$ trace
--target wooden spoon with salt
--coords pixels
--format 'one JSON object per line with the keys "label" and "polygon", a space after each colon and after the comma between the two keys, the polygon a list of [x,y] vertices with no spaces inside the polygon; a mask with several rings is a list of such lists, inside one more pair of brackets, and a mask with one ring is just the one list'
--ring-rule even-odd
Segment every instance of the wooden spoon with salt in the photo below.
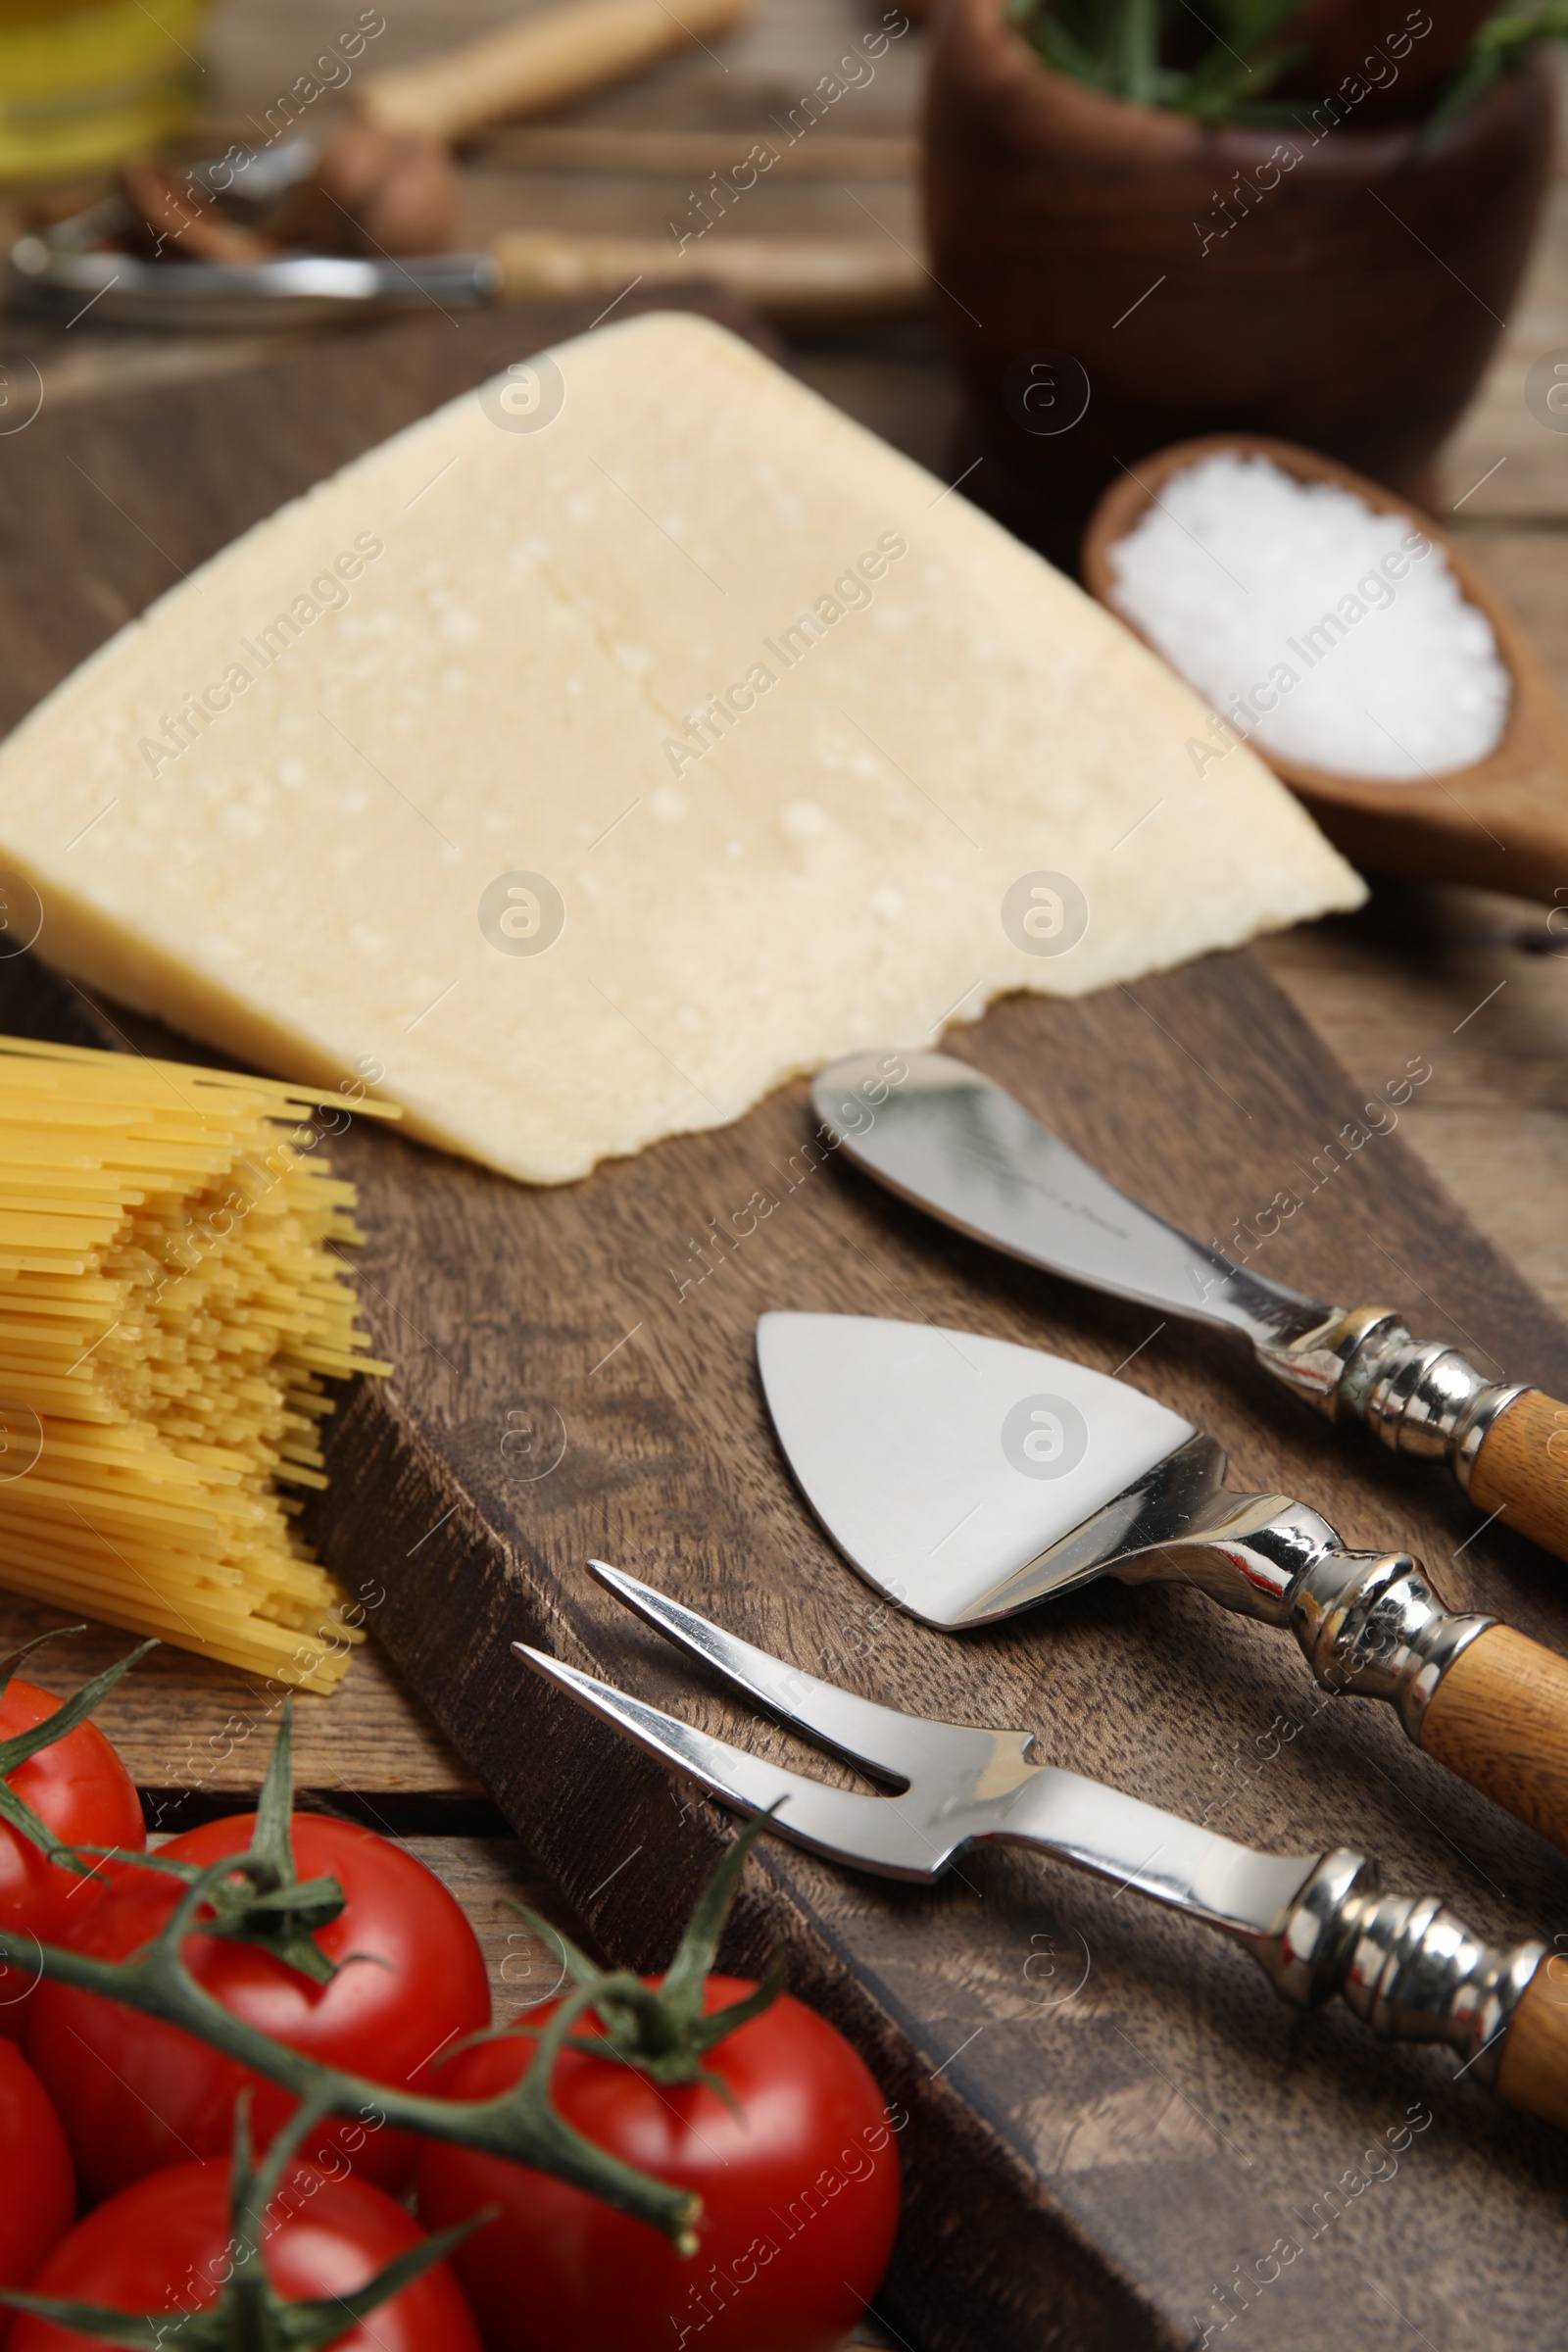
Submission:
{"label": "wooden spoon with salt", "polygon": [[1110,550],[1132,530],[1174,476],[1218,452],[1264,457],[1301,482],[1328,482],[1349,491],[1378,513],[1405,514],[1444,554],[1466,599],[1487,616],[1511,678],[1512,698],[1504,734],[1494,750],[1479,762],[1410,782],[1352,777],[1320,769],[1273,754],[1254,736],[1251,747],[1307,805],[1324,831],[1357,866],[1432,880],[1466,883],[1560,905],[1568,904],[1568,723],[1541,658],[1498,593],[1448,534],[1411,501],[1303,447],[1262,436],[1226,433],[1178,443],[1138,462],[1101,498],[1085,533],[1082,569],[1089,591],[1142,637],[1117,605]]}

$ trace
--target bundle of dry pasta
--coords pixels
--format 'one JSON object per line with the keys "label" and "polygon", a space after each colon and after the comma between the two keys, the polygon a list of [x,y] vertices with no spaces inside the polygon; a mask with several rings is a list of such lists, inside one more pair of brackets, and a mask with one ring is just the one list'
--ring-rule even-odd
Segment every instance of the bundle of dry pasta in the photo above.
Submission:
{"label": "bundle of dry pasta", "polygon": [[[311,1111],[344,1096],[143,1057],[0,1038],[0,1581],[14,1590],[314,1690],[332,1690],[359,1636],[341,1615],[342,1593],[296,1532],[301,1501],[278,1488],[324,1486],[318,1423],[333,1409],[325,1379],[392,1369],[369,1358],[337,1247],[356,1241],[353,1186],[332,1178]],[[358,1099],[356,1110],[388,1116],[387,1106]]]}

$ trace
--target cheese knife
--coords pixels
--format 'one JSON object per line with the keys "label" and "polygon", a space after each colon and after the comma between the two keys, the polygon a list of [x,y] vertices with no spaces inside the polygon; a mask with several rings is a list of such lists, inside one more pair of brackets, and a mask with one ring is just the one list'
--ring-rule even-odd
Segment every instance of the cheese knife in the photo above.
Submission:
{"label": "cheese knife", "polygon": [[1375,1302],[1344,1307],[1308,1298],[1190,1238],[1115,1187],[982,1071],[946,1054],[872,1052],[832,1063],[813,1082],[815,1114],[847,1156],[892,1191],[965,1234],[1035,1266],[1170,1314],[1224,1328],[1249,1341],[1256,1363],[1334,1422],[1360,1421],[1395,1451],[1445,1462],[1477,1507],[1563,1558],[1568,1558],[1568,1407],[1534,1387],[1487,1381],[1450,1344],[1416,1341],[1396,1311]]}
{"label": "cheese knife", "polygon": [[1130,1585],[1184,1581],[1235,1613],[1293,1632],[1319,1685],[1336,1695],[1369,1695],[1392,1702],[1413,1742],[1568,1851],[1568,1661],[1488,1616],[1448,1611],[1413,1555],[1351,1550],[1316,1509],[1279,1494],[1246,1494],[1225,1488],[1226,1454],[1217,1442],[1124,1381],[1012,1343],[931,1325],[845,1315],[772,1312],[760,1318],[756,1349],[765,1397],[786,1461],[822,1527],[853,1567],[892,1602],[940,1630],[956,1631],[1004,1618],[1105,1575]]}

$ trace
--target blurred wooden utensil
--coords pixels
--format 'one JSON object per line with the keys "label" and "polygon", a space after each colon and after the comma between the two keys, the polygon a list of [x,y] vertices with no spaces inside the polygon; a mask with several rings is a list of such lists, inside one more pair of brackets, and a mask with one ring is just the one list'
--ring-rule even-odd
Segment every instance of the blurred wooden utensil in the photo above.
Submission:
{"label": "blurred wooden utensil", "polygon": [[700,45],[732,29],[748,12],[749,0],[682,0],[678,16],[659,0],[573,0],[573,4],[539,12],[456,50],[369,77],[360,85],[356,109],[365,120],[392,132],[415,133],[451,146],[489,123],[546,113],[695,42]]}
{"label": "blurred wooden utensil", "polygon": [[659,59],[731,30],[746,15],[751,0],[682,0],[679,17],[656,0],[575,0],[520,19],[478,41],[366,78],[351,91],[350,112],[323,138],[315,173],[300,186],[278,227],[282,241],[355,253],[428,254],[444,249],[455,231],[460,200],[451,148],[491,124],[538,116],[645,69]]}
{"label": "blurred wooden utensil", "polygon": [[1102,496],[1084,534],[1083,581],[1097,599],[1142,636],[1117,607],[1110,550],[1132,530],[1171,478],[1218,452],[1264,457],[1301,482],[1326,482],[1349,491],[1378,513],[1407,514],[1444,554],[1464,595],[1488,618],[1512,683],[1512,698],[1504,737],[1485,760],[1418,782],[1392,782],[1340,775],[1274,755],[1254,736],[1250,746],[1306,804],[1325,832],[1357,866],[1441,881],[1464,883],[1560,904],[1568,878],[1568,723],[1541,658],[1499,594],[1453,539],[1412,502],[1339,464],[1294,443],[1250,434],[1220,434],[1179,443],[1141,460]]}
{"label": "blurred wooden utensil", "polygon": [[796,327],[908,317],[924,309],[929,281],[920,262],[893,240],[819,236],[715,237],[679,251],[671,240],[544,230],[505,232],[492,248],[501,272],[501,300],[523,302],[580,294],[621,298],[632,286],[712,284],[747,302],[781,325]]}
{"label": "blurred wooden utensil", "polygon": [[[637,287],[717,286],[784,325],[800,327],[915,315],[924,305],[929,281],[916,256],[892,240],[823,237],[713,237],[678,249],[672,241],[553,230],[509,232],[490,251],[417,256],[292,254],[246,247],[175,263],[143,257],[147,244],[168,235],[116,207],[116,245],[80,241],[94,229],[94,215],[81,215],[16,240],[10,255],[10,298],[21,306],[69,320],[90,310],[94,323],[189,332],[251,331],[436,304],[444,310],[577,296],[598,299],[606,318]],[[176,194],[160,178],[147,198],[178,225]]]}

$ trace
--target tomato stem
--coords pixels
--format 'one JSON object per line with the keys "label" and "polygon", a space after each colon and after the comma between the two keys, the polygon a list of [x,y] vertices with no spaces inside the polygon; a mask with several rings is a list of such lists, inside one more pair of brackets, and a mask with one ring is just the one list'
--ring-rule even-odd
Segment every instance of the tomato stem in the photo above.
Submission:
{"label": "tomato stem", "polygon": [[752,1993],[722,2009],[705,2014],[706,1984],[752,1848],[771,1824],[773,1807],[747,1823],[699,1895],[667,1973],[657,1987],[632,1979],[633,1991],[621,1989],[626,1980],[607,1975],[558,1929],[521,1905],[515,1906],[540,1937],[553,1947],[579,1988],[593,1993],[592,2006],[605,2030],[600,2034],[573,2037],[570,2046],[597,2056],[622,2060],[661,2083],[705,2082],[729,2104],[731,2094],[720,2077],[701,2062],[718,2042],[770,2006],[783,1987],[784,1967],[778,1958]]}
{"label": "tomato stem", "polygon": [[357,2289],[327,2297],[286,2301],[275,2293],[266,2267],[263,2248],[275,2223],[270,2210],[302,2143],[330,2111],[318,2094],[306,2099],[275,2136],[262,2166],[256,2166],[250,2124],[250,2092],[244,2091],[236,2102],[229,2187],[231,2232],[227,2251],[228,2275],[215,2303],[172,2317],[169,2312],[138,2315],[16,2290],[0,2290],[0,2303],[29,2312],[105,2343],[154,2352],[177,2336],[182,2352],[320,2352],[404,2290],[489,2219],[497,2209],[491,2207],[406,2249]]}
{"label": "tomato stem", "polygon": [[[75,1693],[30,1728],[0,1741],[0,1820],[28,1841],[51,1863],[77,1864],[79,1859],[9,1785],[9,1776],[37,1752],[67,1737],[85,1721],[115,1685],[158,1643],[151,1639],[81,1686]],[[79,1626],[57,1629],[32,1639],[0,1659],[0,1698],[9,1687],[15,1668],[35,1648],[62,1633],[73,1634],[86,1630]]]}
{"label": "tomato stem", "polygon": [[[632,1976],[609,1975],[565,2001],[542,2035],[533,2063],[518,2084],[487,2102],[451,2101],[412,2092],[321,2065],[224,2009],[185,1969],[178,1949],[188,1911],[203,1900],[208,1888],[198,1880],[163,1932],[131,1959],[116,1963],[0,1931],[0,1961],[112,2000],[186,2032],[302,2099],[317,2096],[322,2114],[345,2114],[470,2147],[552,2174],[664,2232],[683,2250],[695,2250],[689,2231],[701,2200],[639,2173],[577,2133],[550,2105],[549,2079],[561,2048],[580,2017],[604,1993],[628,1995],[641,1987]],[[203,1880],[233,1866],[226,1856]]]}
{"label": "tomato stem", "polygon": [[[292,1851],[292,1695],[285,1696],[279,1728],[259,1803],[251,1846],[224,1859],[216,1875],[169,1853],[144,1852],[133,1857],[135,1867],[178,1878],[188,1890],[201,1882],[200,1906],[187,1899],[181,1906],[185,1932],[256,1945],[318,1984],[329,1984],[343,1964],[332,1961],[316,1940],[316,1931],[339,1916],[347,1905],[343,1889],[332,1876],[300,1881]],[[126,1859],[115,1849],[81,1848],[100,1858]]]}
{"label": "tomato stem", "polygon": [[[451,2101],[399,2088],[322,2065],[251,2025],[219,2002],[185,1968],[181,1947],[188,1934],[243,1936],[315,1976],[315,1965],[293,1956],[308,1947],[330,1975],[310,1931],[343,1909],[343,1894],[333,1879],[297,1880],[291,1838],[291,1705],[286,1701],[249,1849],[202,1867],[156,1854],[115,1854],[115,1860],[143,1869],[168,1868],[185,1883],[160,1934],[127,1960],[116,1963],[0,1931],[0,1962],[118,2002],[191,2034],[292,2094],[302,2104],[287,2128],[285,2157],[314,2124],[334,2113],[454,2143],[550,2174],[664,2233],[684,2255],[695,2252],[699,2197],[637,2171],[572,2129],[552,2103],[555,2063],[566,2046],[619,2059],[663,2083],[703,2082],[727,2098],[727,2088],[702,2061],[720,2040],[771,2005],[783,1985],[781,1961],[751,1993],[721,2009],[705,2014],[705,1990],[749,1855],[772,1822],[769,1811],[743,1828],[699,1895],[662,1984],[653,1987],[628,1971],[603,1970],[551,1924],[522,1912],[564,1961],[574,1986],[536,2034],[534,2056],[520,2082],[486,2101]],[[169,2333],[104,2335],[74,2317],[61,2322],[108,2341],[157,2346]],[[267,2352],[272,2337],[214,2339],[228,2351]],[[254,2180],[272,2177],[279,2141]],[[248,2125],[235,2161],[250,2166]],[[591,2014],[605,2031],[589,2034],[579,2031]]]}
{"label": "tomato stem", "polygon": [[[450,2101],[402,2089],[322,2065],[244,2021],[209,1993],[184,1965],[181,1947],[187,1934],[236,1935],[263,1942],[292,1966],[293,1937],[343,1908],[342,1891],[330,1878],[299,1883],[293,1874],[290,1817],[290,1702],[286,1702],[251,1847],[203,1867],[165,1856],[119,1853],[113,1859],[141,1869],[166,1867],[186,1882],[161,1933],[127,1960],[116,1963],[0,1930],[0,1963],[108,1998],[190,2034],[312,2106],[317,2120],[333,2113],[454,2142],[553,2175],[662,2231],[685,2254],[697,2248],[692,2230],[701,2199],[634,2170],[568,2126],[551,2103],[551,2082],[556,2061],[585,2012],[603,2002],[629,2011],[645,2000],[646,1988],[634,1975],[600,1971],[578,1954],[592,1982],[581,1983],[551,2018],[524,2078],[502,2095],[483,2102]],[[732,1851],[718,1877],[739,1882]],[[268,1915],[276,1917],[281,1933],[272,1937]],[[706,1918],[704,1893],[693,1919]]]}

